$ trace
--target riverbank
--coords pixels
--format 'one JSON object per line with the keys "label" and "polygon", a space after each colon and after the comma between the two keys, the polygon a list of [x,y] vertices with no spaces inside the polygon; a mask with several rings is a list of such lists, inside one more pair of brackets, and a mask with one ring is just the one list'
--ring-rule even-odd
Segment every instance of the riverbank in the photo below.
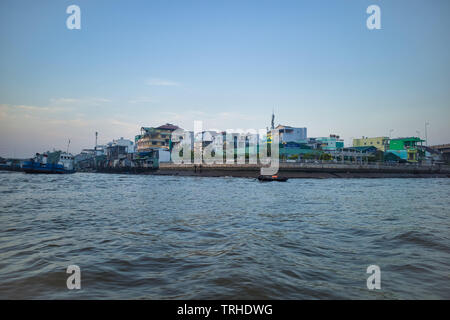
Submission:
{"label": "riverbank", "polygon": [[[281,163],[277,176],[292,178],[315,178],[319,179],[334,178],[450,178],[450,166],[425,166],[403,165],[386,165],[374,164],[376,165],[334,164],[298,163]],[[260,174],[261,166],[248,164],[236,165],[231,164],[225,165],[202,165],[184,164],[182,165],[162,163],[158,169],[134,167],[133,168],[127,167],[88,169],[78,170],[78,172],[122,174],[159,175],[185,176],[216,177],[232,177],[257,178]],[[2,170],[15,171],[23,171],[19,168],[2,169]]]}
{"label": "riverbank", "polygon": [[[376,165],[332,164],[298,163],[281,163],[279,168],[278,175],[289,178],[450,178],[450,168],[447,166],[426,166],[392,165]],[[199,176],[206,177],[221,177],[226,176],[256,178],[260,175],[260,166],[254,165],[195,165],[189,164],[185,165],[165,164],[160,164],[160,169],[151,173],[157,175]]]}

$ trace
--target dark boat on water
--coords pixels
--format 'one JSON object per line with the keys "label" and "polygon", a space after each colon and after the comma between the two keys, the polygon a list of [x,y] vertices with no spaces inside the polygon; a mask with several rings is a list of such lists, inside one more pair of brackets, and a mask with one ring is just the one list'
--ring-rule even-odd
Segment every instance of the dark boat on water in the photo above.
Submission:
{"label": "dark boat on water", "polygon": [[259,177],[258,175],[258,180],[262,182],[267,182],[274,181],[285,182],[289,179],[286,177],[280,177],[276,175],[270,176],[264,175],[260,175]]}
{"label": "dark boat on water", "polygon": [[67,174],[75,172],[73,164],[74,163],[74,159],[72,155],[68,153],[62,152],[56,152],[56,158],[52,161],[48,160],[49,156],[48,154],[42,154],[37,153],[35,157],[29,161],[24,162],[22,166],[22,170],[26,173],[31,173],[54,174]]}

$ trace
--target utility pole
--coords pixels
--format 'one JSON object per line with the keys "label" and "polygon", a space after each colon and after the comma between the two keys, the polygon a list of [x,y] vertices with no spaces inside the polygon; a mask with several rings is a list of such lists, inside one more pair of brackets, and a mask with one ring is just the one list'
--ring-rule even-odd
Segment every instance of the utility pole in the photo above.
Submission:
{"label": "utility pole", "polygon": [[426,121],[425,124],[425,145],[428,146],[427,129],[427,126],[429,126],[429,122]]}

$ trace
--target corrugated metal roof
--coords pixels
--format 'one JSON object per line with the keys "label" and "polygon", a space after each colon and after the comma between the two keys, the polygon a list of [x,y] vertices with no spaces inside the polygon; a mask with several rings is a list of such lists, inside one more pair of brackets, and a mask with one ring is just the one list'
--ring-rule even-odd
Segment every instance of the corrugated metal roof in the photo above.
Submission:
{"label": "corrugated metal roof", "polygon": [[179,127],[175,125],[168,123],[164,124],[166,125],[162,125],[156,128],[158,129],[169,130],[174,130],[172,131],[179,129]]}

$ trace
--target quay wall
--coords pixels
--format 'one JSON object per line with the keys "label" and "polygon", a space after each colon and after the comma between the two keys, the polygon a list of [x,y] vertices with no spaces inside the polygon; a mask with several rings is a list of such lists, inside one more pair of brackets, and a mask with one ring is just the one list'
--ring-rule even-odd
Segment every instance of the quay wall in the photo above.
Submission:
{"label": "quay wall", "polygon": [[[450,178],[450,167],[444,166],[383,165],[379,164],[358,165],[352,164],[326,164],[304,163],[281,163],[278,174],[280,176],[291,178],[429,178],[433,177]],[[225,176],[257,178],[260,174],[260,166],[245,164],[241,165],[225,164],[218,165],[168,164],[160,164],[159,169],[152,174],[161,175],[202,176],[218,177]]]}
{"label": "quay wall", "polygon": [[[369,164],[370,165],[340,164],[292,163],[280,163],[280,167],[277,175],[289,178],[450,178],[450,166],[431,166],[397,165]],[[257,178],[260,174],[260,165],[238,164],[203,165],[183,164],[179,165],[175,164],[161,163],[159,169],[147,168],[129,167],[87,169],[78,170],[78,172],[132,174],[165,175],[188,176],[211,177],[236,177]],[[1,170],[18,171],[23,171],[19,168],[1,168]]]}

